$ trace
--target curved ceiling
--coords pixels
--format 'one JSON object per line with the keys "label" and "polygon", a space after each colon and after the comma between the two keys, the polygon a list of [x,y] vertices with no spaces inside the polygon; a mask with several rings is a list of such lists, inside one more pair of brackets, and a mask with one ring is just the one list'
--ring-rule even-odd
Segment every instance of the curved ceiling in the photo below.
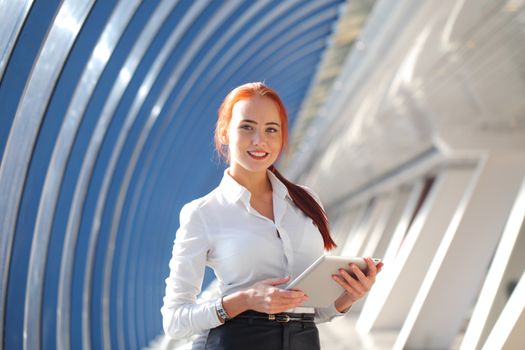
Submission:
{"label": "curved ceiling", "polygon": [[182,204],[214,187],[222,174],[222,166],[214,154],[212,136],[217,110],[222,99],[234,86],[251,81],[264,81],[279,92],[287,106],[293,123],[314,75],[340,11],[341,0],[237,1],[186,0],[144,1],[8,1],[0,3],[0,155],[0,231],[0,327],[5,348],[141,348],[161,332],[160,309],[171,246],[178,223],[178,212]]}
{"label": "curved ceiling", "polygon": [[467,158],[487,152],[522,152],[525,147],[525,76],[524,33],[525,4],[521,1],[464,0],[460,1],[427,1],[408,0],[400,2],[378,2],[368,19],[359,41],[347,57],[328,97],[305,132],[309,135],[299,144],[288,168],[288,175],[318,190],[326,206],[336,205],[343,200],[428,159]]}

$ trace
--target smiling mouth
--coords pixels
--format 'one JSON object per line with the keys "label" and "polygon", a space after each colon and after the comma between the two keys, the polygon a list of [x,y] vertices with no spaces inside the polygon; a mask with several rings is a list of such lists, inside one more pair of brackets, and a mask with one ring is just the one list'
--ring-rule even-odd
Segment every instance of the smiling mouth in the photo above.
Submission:
{"label": "smiling mouth", "polygon": [[248,155],[253,158],[257,160],[261,160],[265,158],[270,154],[266,152],[255,152],[247,151]]}

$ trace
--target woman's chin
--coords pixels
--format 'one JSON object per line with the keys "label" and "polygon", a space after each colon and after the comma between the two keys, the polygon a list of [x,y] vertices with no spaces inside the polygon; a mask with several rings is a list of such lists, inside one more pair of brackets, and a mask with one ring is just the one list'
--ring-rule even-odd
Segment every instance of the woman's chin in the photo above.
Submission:
{"label": "woman's chin", "polygon": [[258,161],[253,160],[249,160],[251,161],[243,162],[243,164],[239,164],[244,170],[245,171],[253,173],[257,173],[265,171],[273,164],[268,161],[264,161],[256,160]]}

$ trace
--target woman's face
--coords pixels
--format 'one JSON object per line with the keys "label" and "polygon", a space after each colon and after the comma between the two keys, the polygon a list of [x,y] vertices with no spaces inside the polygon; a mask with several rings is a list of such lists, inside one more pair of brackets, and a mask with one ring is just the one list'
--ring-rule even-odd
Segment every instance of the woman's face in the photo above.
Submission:
{"label": "woman's face", "polygon": [[229,145],[230,167],[234,170],[254,172],[260,172],[264,171],[276,161],[282,149],[282,132],[280,116],[277,105],[268,97],[255,96],[249,99],[237,101],[233,107],[232,116],[225,139],[225,143]]}

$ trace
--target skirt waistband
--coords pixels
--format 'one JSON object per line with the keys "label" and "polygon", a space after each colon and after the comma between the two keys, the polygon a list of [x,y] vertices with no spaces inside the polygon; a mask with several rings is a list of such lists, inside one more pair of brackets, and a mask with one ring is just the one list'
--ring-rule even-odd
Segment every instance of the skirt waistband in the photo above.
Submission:
{"label": "skirt waistband", "polygon": [[302,327],[309,326],[314,326],[314,313],[286,313],[270,314],[262,313],[250,310],[242,313],[232,319],[231,321],[235,321],[242,322],[250,324],[255,323],[253,324],[282,325],[298,326]]}

